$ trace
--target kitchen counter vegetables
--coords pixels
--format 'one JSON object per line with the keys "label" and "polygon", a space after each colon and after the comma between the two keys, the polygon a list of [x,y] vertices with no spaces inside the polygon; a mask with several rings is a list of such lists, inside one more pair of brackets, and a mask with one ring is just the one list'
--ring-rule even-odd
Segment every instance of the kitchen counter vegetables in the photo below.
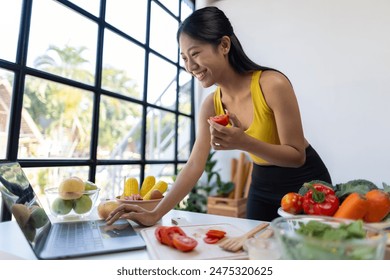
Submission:
{"label": "kitchen counter vegetables", "polygon": [[[298,193],[287,193],[281,200],[281,209],[285,212],[295,215],[300,214],[331,216],[338,218],[357,220],[360,219],[367,223],[376,223],[385,221],[390,219],[390,186],[383,182],[383,188],[379,188],[370,181],[362,179],[348,181],[347,183],[332,185],[322,181],[316,180],[305,183],[301,188]],[[302,207],[299,206],[302,200]]]}

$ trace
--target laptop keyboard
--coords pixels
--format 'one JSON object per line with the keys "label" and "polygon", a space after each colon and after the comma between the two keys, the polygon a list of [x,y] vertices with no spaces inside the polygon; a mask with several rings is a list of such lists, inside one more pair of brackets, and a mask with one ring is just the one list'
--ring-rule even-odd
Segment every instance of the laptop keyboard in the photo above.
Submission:
{"label": "laptop keyboard", "polygon": [[87,223],[63,223],[55,229],[54,234],[54,241],[51,247],[54,250],[62,250],[83,251],[87,251],[96,249],[103,248],[102,238],[100,234],[98,224],[95,222],[91,222]]}

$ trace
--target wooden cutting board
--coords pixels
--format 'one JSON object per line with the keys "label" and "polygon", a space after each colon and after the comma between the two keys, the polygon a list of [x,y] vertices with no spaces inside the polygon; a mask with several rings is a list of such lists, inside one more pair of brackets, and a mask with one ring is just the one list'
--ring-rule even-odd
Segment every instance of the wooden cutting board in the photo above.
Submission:
{"label": "wooden cutting board", "polygon": [[232,237],[241,235],[245,232],[231,224],[220,223],[222,224],[194,225],[180,226],[187,235],[194,238],[198,241],[197,247],[193,250],[189,252],[182,252],[180,251],[162,244],[157,240],[154,234],[156,227],[147,228],[140,231],[141,235],[144,239],[146,243],[148,253],[152,259],[159,260],[169,260],[196,259],[200,260],[215,259],[248,259],[247,251],[240,251],[235,253],[226,251],[222,249],[216,244],[208,244],[203,241],[206,233],[209,229],[216,229],[225,231],[227,236]]}

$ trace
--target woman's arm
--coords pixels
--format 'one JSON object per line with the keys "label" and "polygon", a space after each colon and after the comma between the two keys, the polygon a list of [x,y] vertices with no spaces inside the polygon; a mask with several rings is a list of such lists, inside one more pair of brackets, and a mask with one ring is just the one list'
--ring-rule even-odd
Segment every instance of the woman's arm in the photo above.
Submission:
{"label": "woman's arm", "polygon": [[164,198],[165,202],[158,206],[154,211],[159,212],[160,216],[163,216],[182,200],[191,190],[196,184],[203,173],[210,150],[210,137],[209,126],[207,120],[209,116],[214,114],[212,94],[209,94],[203,103],[199,114],[198,123],[198,130],[195,142],[189,159],[178,175],[172,189]]}
{"label": "woman's arm", "polygon": [[189,159],[178,175],[171,189],[166,194],[164,198],[153,211],[148,211],[135,205],[123,204],[113,211],[110,214],[107,220],[107,224],[111,224],[120,218],[124,218],[132,220],[140,224],[147,226],[153,225],[158,221],[168,212],[174,208],[191,190],[194,187],[204,171],[205,166],[210,150],[210,137],[209,126],[207,122],[208,117],[214,114],[213,100],[212,97],[208,96],[202,105],[199,116],[198,129],[197,136]]}

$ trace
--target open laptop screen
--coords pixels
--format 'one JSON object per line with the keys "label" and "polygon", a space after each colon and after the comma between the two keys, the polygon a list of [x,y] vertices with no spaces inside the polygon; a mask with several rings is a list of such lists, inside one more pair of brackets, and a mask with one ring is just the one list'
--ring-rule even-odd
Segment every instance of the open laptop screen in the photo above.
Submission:
{"label": "open laptop screen", "polygon": [[9,210],[14,216],[16,221],[19,225],[23,233],[33,249],[41,243],[40,241],[44,241],[51,225],[50,221],[27,178],[18,162],[0,164],[0,189],[3,201]]}

